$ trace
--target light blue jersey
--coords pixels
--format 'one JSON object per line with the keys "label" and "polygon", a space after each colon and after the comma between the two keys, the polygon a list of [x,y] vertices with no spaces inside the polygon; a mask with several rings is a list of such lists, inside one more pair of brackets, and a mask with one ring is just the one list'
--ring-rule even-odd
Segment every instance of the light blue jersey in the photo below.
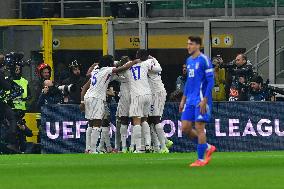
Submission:
{"label": "light blue jersey", "polygon": [[[187,80],[184,89],[184,96],[186,96],[186,104],[182,116],[182,120],[186,120],[195,122],[196,121],[203,121],[208,122],[211,116],[212,96],[212,90],[214,86],[214,70],[211,61],[204,54],[200,53],[200,55],[194,58],[191,56],[186,60],[187,72]],[[208,105],[207,112],[204,116],[200,114],[200,110],[198,105],[205,96],[208,100]]]}

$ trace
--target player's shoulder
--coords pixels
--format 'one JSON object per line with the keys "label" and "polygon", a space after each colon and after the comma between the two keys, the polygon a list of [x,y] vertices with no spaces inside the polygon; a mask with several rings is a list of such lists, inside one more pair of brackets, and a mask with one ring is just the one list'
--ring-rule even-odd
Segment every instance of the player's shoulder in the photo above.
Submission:
{"label": "player's shoulder", "polygon": [[205,55],[202,53],[199,55],[199,61],[209,66],[211,63],[210,59]]}
{"label": "player's shoulder", "polygon": [[192,60],[192,56],[188,56],[186,59],[186,63],[187,63]]}

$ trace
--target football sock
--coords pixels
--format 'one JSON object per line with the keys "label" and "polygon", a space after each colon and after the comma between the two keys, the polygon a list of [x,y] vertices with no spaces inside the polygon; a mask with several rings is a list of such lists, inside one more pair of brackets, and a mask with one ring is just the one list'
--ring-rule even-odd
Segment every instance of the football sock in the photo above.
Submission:
{"label": "football sock", "polygon": [[121,123],[118,119],[116,122],[116,126],[115,139],[115,149],[120,150],[121,146]]}
{"label": "football sock", "polygon": [[133,126],[133,132],[134,142],[136,147],[136,151],[140,151],[141,149],[141,127],[140,125],[137,125]]}
{"label": "football sock", "polygon": [[88,151],[86,150],[90,150],[91,144],[91,135],[93,127],[92,129],[92,127],[88,127],[86,131],[86,149],[84,150]]}
{"label": "football sock", "polygon": [[148,146],[148,148],[151,144],[151,135],[150,128],[148,122],[144,121],[142,124],[142,136],[145,136],[143,137],[145,140],[145,146]]}
{"label": "football sock", "polygon": [[203,144],[199,144],[197,145],[197,149],[198,159],[200,160],[204,160],[204,155],[206,151],[207,147],[207,143]]}
{"label": "football sock", "polygon": [[121,124],[120,130],[121,138],[122,148],[126,148],[127,146],[126,142],[127,138],[127,125]]}
{"label": "football sock", "polygon": [[96,127],[92,129],[91,138],[91,150],[94,152],[96,152],[96,148],[99,137],[100,136],[101,128]]}
{"label": "football sock", "polygon": [[102,136],[104,137],[104,141],[106,145],[107,148],[109,149],[111,146],[110,139],[110,135],[109,134],[110,128],[108,127],[102,127]]}
{"label": "football sock", "polygon": [[158,145],[160,145],[157,134],[154,128],[154,124],[151,124],[150,128],[151,134],[151,140],[153,145],[154,151],[158,151],[160,150],[160,146]]}
{"label": "football sock", "polygon": [[157,133],[158,138],[161,146],[161,149],[165,149],[166,148],[165,141],[165,135],[163,127],[160,122],[159,124],[157,124],[155,125],[155,129]]}
{"label": "football sock", "polygon": [[130,143],[131,141],[130,148],[134,149],[135,143],[133,131],[133,127],[135,127],[131,125],[130,128],[131,135],[131,139]]}

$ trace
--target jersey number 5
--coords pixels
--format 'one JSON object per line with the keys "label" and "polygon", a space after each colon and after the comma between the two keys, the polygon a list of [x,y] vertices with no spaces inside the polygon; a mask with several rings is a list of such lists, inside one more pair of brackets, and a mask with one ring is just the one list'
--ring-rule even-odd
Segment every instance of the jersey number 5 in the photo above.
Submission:
{"label": "jersey number 5", "polygon": [[91,83],[94,87],[95,86],[97,82],[96,73],[94,73],[91,79]]}
{"label": "jersey number 5", "polygon": [[140,80],[140,70],[141,66],[134,66],[132,67],[131,68],[131,69],[134,80]]}

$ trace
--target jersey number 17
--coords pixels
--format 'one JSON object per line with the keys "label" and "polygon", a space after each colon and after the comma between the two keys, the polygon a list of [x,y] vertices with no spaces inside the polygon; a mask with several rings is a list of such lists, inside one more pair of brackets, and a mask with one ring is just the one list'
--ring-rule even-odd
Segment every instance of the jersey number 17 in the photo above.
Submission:
{"label": "jersey number 17", "polygon": [[140,80],[140,72],[141,66],[132,66],[131,69],[134,80]]}

